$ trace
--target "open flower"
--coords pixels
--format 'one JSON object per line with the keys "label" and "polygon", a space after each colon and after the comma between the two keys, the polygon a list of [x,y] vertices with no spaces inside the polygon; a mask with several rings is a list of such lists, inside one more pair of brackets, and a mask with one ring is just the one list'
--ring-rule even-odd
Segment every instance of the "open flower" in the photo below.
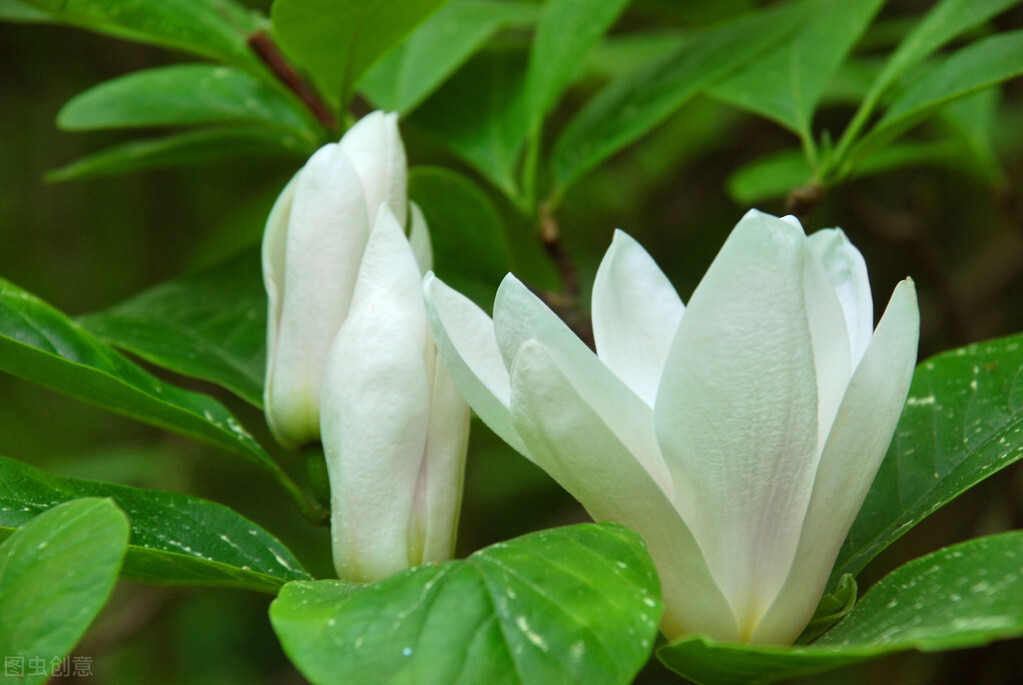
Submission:
{"label": "open flower", "polygon": [[840,547],[860,507],[890,441],[906,398],[916,356],[920,320],[912,281],[899,283],[875,332],[865,263],[859,253],[838,228],[806,236],[797,221],[751,211],[736,226],[686,306],[648,254],[626,234],[617,232],[596,276],[592,306],[596,355],[511,274],[497,292],[493,321],[470,301],[429,275],[424,282],[438,353],[471,406],[498,435],[545,470],[583,504],[594,519],[616,521],[643,535],[660,575],[666,608],[661,629],[669,639],[697,632],[727,641],[788,645],[799,635],[815,610]]}
{"label": "open flower", "polygon": [[[292,449],[319,439],[319,405],[321,381],[326,353],[348,312],[363,253],[381,203],[386,202],[402,227],[407,224],[407,176],[405,152],[397,127],[397,115],[377,111],[361,119],[336,143],[325,145],[314,154],[281,193],[270,214],[263,241],[263,271],[269,301],[267,363],[264,403],[268,423],[278,442]],[[423,228],[420,215],[413,209],[412,238],[418,245]]]}

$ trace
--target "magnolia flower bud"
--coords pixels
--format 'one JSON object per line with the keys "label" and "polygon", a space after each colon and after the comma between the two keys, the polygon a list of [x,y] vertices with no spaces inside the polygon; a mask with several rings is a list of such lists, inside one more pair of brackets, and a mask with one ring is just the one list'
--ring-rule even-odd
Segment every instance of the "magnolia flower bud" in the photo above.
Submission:
{"label": "magnolia flower bud", "polygon": [[890,442],[907,395],[916,356],[920,320],[913,283],[899,282],[875,331],[864,259],[838,228],[806,236],[798,222],[750,211],[737,225],[686,306],[645,250],[627,235],[618,231],[597,273],[592,306],[596,356],[517,279],[509,275],[498,290],[493,322],[475,305],[433,277],[424,283],[439,355],[474,410],[498,434],[572,493],[594,518],[628,525],[644,537],[660,575],[666,607],[661,629],[669,639],[698,632],[723,641],[788,645],[799,635],[816,608],[841,545],[861,505]]}
{"label": "magnolia flower bud", "polygon": [[364,252],[348,315],[327,354],[321,401],[321,430],[331,488],[333,556],[339,577],[360,582],[371,582],[418,564],[450,558],[453,552],[469,423],[469,409],[438,358],[429,328],[421,287],[421,268],[399,223],[385,204],[381,207]]}
{"label": "magnolia flower bud", "polygon": [[356,123],[337,144],[328,144],[315,153],[282,192],[269,215],[263,245],[263,271],[269,300],[266,379],[264,395],[265,412],[271,430],[282,445],[293,448],[319,439],[319,408],[321,381],[327,351],[348,313],[362,254],[379,207],[385,202],[405,225],[407,176],[405,152],[397,127],[397,115],[374,112]]}

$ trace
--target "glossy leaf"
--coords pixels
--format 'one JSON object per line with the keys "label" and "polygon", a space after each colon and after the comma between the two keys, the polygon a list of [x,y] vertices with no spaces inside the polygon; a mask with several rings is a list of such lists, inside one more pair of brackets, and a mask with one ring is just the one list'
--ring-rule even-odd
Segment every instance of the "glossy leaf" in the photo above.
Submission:
{"label": "glossy leaf", "polygon": [[16,528],[25,525],[65,502],[83,497],[105,497],[113,501],[130,518],[131,534],[122,572],[126,579],[158,585],[197,585],[241,588],[273,593],[286,582],[311,578],[290,552],[270,533],[228,508],[216,503],[185,495],[51,475],[14,460],[0,457],[0,537],[8,535]]}
{"label": "glossy leaf", "polygon": [[[32,520],[0,544],[0,652],[5,658],[5,676],[14,676],[19,683],[41,684],[48,681],[52,660],[60,661],[77,643],[108,598],[115,584],[128,539],[128,521],[111,501],[102,499],[81,499],[58,506]],[[8,665],[12,660],[22,666],[21,673],[11,673]],[[43,669],[26,669],[30,661],[41,659]]]}
{"label": "glossy leaf", "polygon": [[262,71],[262,65],[246,43],[247,37],[259,28],[260,20],[257,14],[231,0],[24,0],[24,3],[47,13],[54,20],[122,38],[184,50],[239,66]]}
{"label": "glossy leaf", "polygon": [[544,6],[532,45],[526,79],[526,94],[532,122],[538,122],[557,103],[562,93],[582,68],[589,52],[625,8],[630,0],[548,0]]}
{"label": "glossy leaf", "polygon": [[128,142],[93,153],[66,166],[48,173],[47,181],[65,181],[107,176],[152,169],[220,161],[230,157],[253,156],[283,156],[303,159],[316,148],[310,141],[264,127],[241,126],[219,128],[201,129],[159,138]]}
{"label": "glossy leaf", "polygon": [[807,139],[812,138],[811,123],[814,112],[832,76],[883,5],[886,0],[847,0],[837,3],[830,0],[812,0],[809,4],[810,18],[797,35],[758,58],[739,73],[711,89],[711,94],[773,120]]}
{"label": "glossy leaf", "polygon": [[333,103],[346,104],[356,84],[368,68],[431,14],[444,4],[447,0],[405,0],[399,3],[388,0],[275,0],[270,11],[274,34],[284,52],[309,73],[324,95]]}
{"label": "glossy leaf", "polygon": [[791,677],[811,675],[896,652],[912,649],[932,651],[980,646],[995,640],[1023,636],[1023,532],[1013,532],[972,540],[919,558],[897,569],[871,588],[844,620],[807,648],[766,647],[758,648],[719,643],[701,636],[684,639],[658,649],[658,657],[669,667],[693,681],[707,685],[734,683],[767,683]]}
{"label": "glossy leaf", "polygon": [[1021,0],[943,0],[933,6],[900,43],[878,76],[871,89],[870,99],[880,95],[911,69],[956,37],[976,27],[1012,6],[1018,4]]}
{"label": "glossy leaf", "polygon": [[518,193],[514,172],[521,156],[524,133],[528,128],[523,89],[526,56],[523,51],[514,49],[485,50],[473,58],[413,113],[410,122],[464,159],[509,197],[516,197]]}
{"label": "glossy leaf", "polygon": [[446,282],[485,308],[492,307],[497,288],[504,276],[512,270],[512,259],[502,220],[488,196],[469,180],[453,171],[438,167],[418,167],[411,171],[409,179],[409,195],[421,207],[430,229],[434,258],[434,271]]}
{"label": "glossy leaf", "polygon": [[564,129],[555,145],[552,161],[556,184],[562,190],[585,172],[618,150],[640,137],[662,121],[689,99],[787,37],[805,18],[803,7],[797,4],[788,4],[756,13],[705,32],[684,43],[679,50],[657,59],[639,69],[611,82],[584,106]]}
{"label": "glossy leaf", "polygon": [[286,132],[313,143],[319,141],[315,126],[297,103],[248,73],[230,67],[199,64],[183,64],[135,72],[100,84],[72,98],[60,111],[57,118],[58,127],[68,130],[81,130],[126,127],[146,127],[225,123],[257,123]]}
{"label": "glossy leaf", "polygon": [[994,36],[978,41],[960,50],[938,67],[928,73],[893,104],[878,123],[852,148],[850,155],[854,158],[863,156],[879,149],[890,141],[950,103],[1007,80],[1023,75],[1023,31],[1015,31]]}
{"label": "glossy leaf", "polygon": [[657,577],[641,539],[627,529],[611,524],[585,524],[527,535],[480,550],[464,560],[420,566],[380,582],[360,587],[339,581],[288,583],[270,608],[270,618],[286,652],[306,678],[316,684],[415,682],[422,685],[460,683],[629,683],[647,659],[657,631],[661,607]]}
{"label": "glossy leaf", "polygon": [[475,53],[495,34],[505,28],[529,27],[540,13],[535,5],[524,2],[503,2],[492,0],[453,0],[445,5],[420,26],[401,44],[391,51],[367,71],[359,85],[360,90],[379,108],[406,114],[413,110]]}
{"label": "glossy leaf", "polygon": [[146,372],[61,313],[13,284],[0,279],[0,370],[101,407],[174,432],[204,441],[240,455],[281,477],[280,469],[223,405],[208,396],[186,391],[163,382]]}
{"label": "glossy leaf", "polygon": [[266,296],[263,289],[259,253],[257,249],[249,249],[217,266],[155,286],[110,309],[78,318],[78,323],[105,342],[174,372],[220,384],[257,407],[261,407],[265,367],[266,317]]}
{"label": "glossy leaf", "polygon": [[931,513],[982,480],[1019,459],[1023,452],[1023,334],[951,350],[925,361],[916,368],[906,406],[888,452],[835,564],[831,585],[844,573],[857,574],[874,556]]}

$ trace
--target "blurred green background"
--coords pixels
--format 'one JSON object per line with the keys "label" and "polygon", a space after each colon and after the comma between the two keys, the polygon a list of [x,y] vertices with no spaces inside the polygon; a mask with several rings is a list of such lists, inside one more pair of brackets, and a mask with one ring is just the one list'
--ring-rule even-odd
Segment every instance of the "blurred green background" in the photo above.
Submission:
{"label": "blurred green background", "polygon": [[[70,183],[48,184],[43,175],[87,153],[126,138],[124,133],[64,133],[53,122],[62,103],[88,87],[118,75],[183,60],[181,55],[62,27],[0,24],[0,274],[73,316],[106,308],[155,283],[215,262],[244,246],[258,243],[270,204],[302,160],[253,158]],[[953,346],[1023,330],[1023,83],[1018,79],[1005,86],[991,139],[1004,175],[993,179],[953,165],[904,169],[848,183],[826,195],[808,220],[808,230],[840,224],[866,256],[879,313],[897,280],[911,274],[919,286],[923,322],[921,358]],[[585,293],[615,227],[627,230],[653,254],[686,300],[725,237],[747,208],[729,199],[725,180],[747,161],[793,144],[791,133],[702,97],[571,189],[557,215],[566,247],[576,261]],[[229,505],[280,537],[318,577],[332,574],[327,530],[309,528],[268,479],[227,454],[79,403],[0,374],[0,453],[55,473],[196,494]],[[267,596],[229,590],[156,588],[125,582],[73,654],[93,657],[92,683],[303,683],[283,655],[266,619]],[[541,473],[474,422],[460,535],[460,554],[517,534],[586,519],[580,508]],[[920,525],[866,569],[861,589],[897,564],[955,541],[1023,525],[1023,465],[1017,464],[984,483]],[[818,678],[813,682],[978,683],[1023,682],[1023,643],[1013,640],[986,648],[938,655],[904,654]],[[665,0],[636,0],[611,34],[682,26],[731,15],[751,3],[738,0],[678,4]],[[534,284],[551,288],[555,276],[536,239],[536,226],[492,192],[503,212],[520,274]],[[548,131],[556,131],[582,98],[623,63],[610,43],[596,53],[574,92],[553,116]],[[409,125],[402,126],[411,165],[440,164],[473,173]],[[219,389],[180,377],[172,381],[218,396],[264,445],[272,445],[261,414]],[[853,110],[843,105],[824,108],[815,127],[839,132]],[[891,0],[881,18],[915,17],[932,3]],[[654,662],[640,675],[640,683],[673,682],[677,680]],[[1019,7],[996,20],[1001,30],[1023,26],[1023,11]],[[864,40],[864,51],[887,47],[881,30],[872,30]],[[297,457],[279,451],[275,454],[292,474],[304,469]],[[758,207],[781,215],[784,200]]]}

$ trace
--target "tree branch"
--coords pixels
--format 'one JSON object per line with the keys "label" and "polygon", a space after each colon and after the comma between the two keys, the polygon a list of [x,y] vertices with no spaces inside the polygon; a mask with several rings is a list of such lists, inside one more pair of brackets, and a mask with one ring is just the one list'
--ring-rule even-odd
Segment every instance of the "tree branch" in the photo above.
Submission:
{"label": "tree branch", "polygon": [[336,121],[329,108],[314,90],[301,77],[298,73],[286,60],[280,50],[265,31],[260,30],[253,33],[247,38],[247,44],[287,88],[293,92],[314,115],[319,122],[332,133],[336,132]]}

